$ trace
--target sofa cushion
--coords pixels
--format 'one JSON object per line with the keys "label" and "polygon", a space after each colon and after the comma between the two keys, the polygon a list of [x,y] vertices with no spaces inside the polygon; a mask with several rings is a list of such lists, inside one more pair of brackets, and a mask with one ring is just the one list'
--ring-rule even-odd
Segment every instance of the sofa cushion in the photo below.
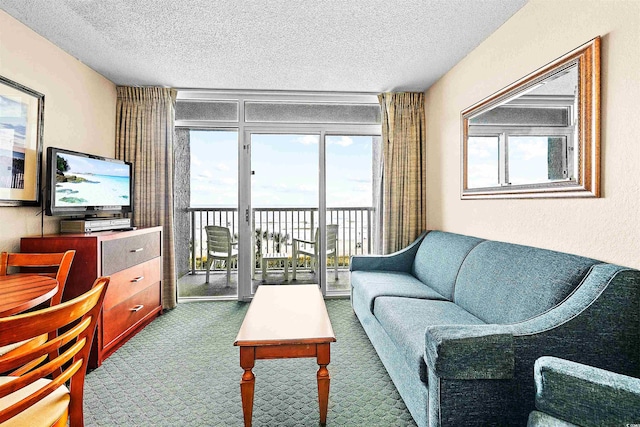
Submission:
{"label": "sofa cushion", "polygon": [[483,240],[479,238],[438,231],[431,231],[426,235],[417,252],[411,272],[421,281],[438,292],[449,300],[453,299],[454,286],[461,264],[469,252]]}
{"label": "sofa cushion", "polygon": [[488,323],[506,324],[527,320],[548,310],[560,303],[578,286],[591,269],[599,261],[574,255],[520,245],[491,241],[485,241],[476,246],[468,255],[462,265],[455,285],[454,302],[477,317]]}
{"label": "sofa cushion", "polygon": [[424,299],[446,300],[443,296],[436,292],[408,273],[383,271],[352,271],[350,278],[350,282],[353,289],[357,289],[359,294],[368,302],[370,311],[373,313],[374,306],[376,298],[382,296],[397,296]]}
{"label": "sofa cushion", "polygon": [[481,320],[467,312],[451,302],[434,300],[397,297],[378,297],[375,302],[374,311],[375,316],[399,350],[409,366],[419,371],[420,377],[423,382],[427,383],[427,368],[425,360],[425,331],[428,326],[439,325],[466,325],[485,324]]}

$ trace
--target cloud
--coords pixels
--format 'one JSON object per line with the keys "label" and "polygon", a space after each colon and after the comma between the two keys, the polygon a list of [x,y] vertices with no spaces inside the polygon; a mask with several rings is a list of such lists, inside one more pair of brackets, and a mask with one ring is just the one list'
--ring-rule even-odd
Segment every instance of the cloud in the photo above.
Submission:
{"label": "cloud", "polygon": [[235,186],[236,184],[236,179],[232,178],[221,178],[217,180],[216,181],[216,182],[222,184],[232,186],[232,185]]}
{"label": "cloud", "polygon": [[510,141],[510,154],[516,158],[520,158],[524,160],[529,160],[540,157],[545,158],[547,157],[548,145],[547,138],[535,137],[521,137],[516,140],[512,138]]}
{"label": "cloud", "polygon": [[303,135],[305,136],[300,136],[296,138],[295,137],[295,141],[302,144],[307,145],[317,144],[319,139],[319,135]]}
{"label": "cloud", "polygon": [[222,163],[218,163],[215,167],[217,170],[222,171],[226,171],[230,170],[230,167],[226,164]]}
{"label": "cloud", "polygon": [[498,139],[497,137],[473,137],[469,139],[468,146],[468,153],[469,157],[474,158],[482,158],[484,159],[497,156],[498,144],[497,145]]}
{"label": "cloud", "polygon": [[357,177],[351,176],[349,176],[345,178],[348,181],[361,184],[368,185],[370,186],[371,184],[372,179],[370,178]]}
{"label": "cloud", "polygon": [[205,171],[201,171],[197,176],[198,179],[203,180],[209,180],[213,178],[213,174],[212,172],[208,170],[203,170]]}
{"label": "cloud", "polygon": [[317,192],[318,191],[317,188],[311,185],[310,185],[301,184],[297,186],[297,190],[302,192],[313,193]]}
{"label": "cloud", "polygon": [[497,165],[485,164],[470,165],[467,179],[469,188],[474,188],[489,187],[498,185],[498,174]]}
{"label": "cloud", "polygon": [[339,145],[340,146],[345,147],[349,146],[353,144],[353,140],[351,137],[347,136],[342,136],[338,137],[334,136],[328,136],[326,140],[327,140],[327,144],[335,145]]}

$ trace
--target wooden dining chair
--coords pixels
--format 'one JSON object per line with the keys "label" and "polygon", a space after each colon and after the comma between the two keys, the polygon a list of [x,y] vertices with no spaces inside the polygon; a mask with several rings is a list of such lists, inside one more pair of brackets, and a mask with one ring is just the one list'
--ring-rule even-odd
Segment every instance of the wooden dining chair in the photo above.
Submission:
{"label": "wooden dining chair", "polygon": [[[61,353],[35,369],[21,375],[0,376],[0,426],[59,426],[83,427],[83,391],[88,359],[98,318],[109,282],[109,277],[100,277],[95,281],[91,290],[69,301],[41,310],[0,318],[0,347],[42,336],[49,336],[47,340],[27,351],[22,351],[16,355],[9,353],[0,356],[0,372],[9,372],[39,358],[58,353],[58,349],[62,349]],[[50,338],[49,332],[65,327],[69,328],[54,338]],[[58,369],[62,369],[62,374],[50,379],[50,375]]]}
{"label": "wooden dining chair", "polygon": [[75,255],[75,250],[69,250],[63,253],[14,253],[2,252],[0,255],[0,276],[8,275],[11,268],[20,268],[20,274],[40,274],[49,276],[55,278],[58,282],[58,291],[51,299],[50,306],[59,304],[62,300],[64,290],[71,267],[72,262]]}
{"label": "wooden dining chair", "polygon": [[[69,250],[63,253],[12,253],[4,252],[0,253],[0,276],[10,274],[10,269],[20,269],[19,273],[12,274],[37,274],[44,275],[55,278],[58,282],[58,289],[49,302],[49,306],[53,306],[61,303],[65,287],[67,280],[75,254],[75,250]],[[39,337],[36,339],[21,343],[15,343],[9,346],[0,346],[0,355],[8,352],[17,353],[20,351],[27,351],[32,347],[39,344],[41,341],[46,340],[46,337]],[[15,371],[16,374],[30,370],[39,364],[39,360],[34,360],[30,363],[25,365],[19,370]],[[56,338],[57,330],[49,332],[49,338]],[[58,376],[62,370],[57,370],[54,375]],[[52,353],[49,357],[53,358],[57,355]]]}

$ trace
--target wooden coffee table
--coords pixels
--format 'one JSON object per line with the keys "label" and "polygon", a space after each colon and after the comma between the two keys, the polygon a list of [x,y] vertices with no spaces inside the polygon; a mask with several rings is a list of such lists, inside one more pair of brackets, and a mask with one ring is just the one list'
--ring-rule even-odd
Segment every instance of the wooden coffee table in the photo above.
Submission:
{"label": "wooden coffee table", "polygon": [[273,286],[261,285],[258,289],[244,319],[234,344],[240,347],[240,364],[244,371],[240,384],[245,426],[251,426],[255,380],[252,370],[256,359],[266,359],[316,357],[319,368],[317,372],[318,396],[321,424],[326,424],[330,378],[327,366],[330,362],[330,343],[336,340],[321,292],[317,285],[285,285]]}

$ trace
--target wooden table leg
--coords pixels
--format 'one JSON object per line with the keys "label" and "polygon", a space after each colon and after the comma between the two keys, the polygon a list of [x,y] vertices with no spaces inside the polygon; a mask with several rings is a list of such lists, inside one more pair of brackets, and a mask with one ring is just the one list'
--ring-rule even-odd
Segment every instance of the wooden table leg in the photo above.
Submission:
{"label": "wooden table leg", "polygon": [[255,360],[255,347],[240,347],[240,364],[244,371],[240,383],[244,420],[245,427],[251,427],[252,423],[252,415],[254,394],[255,382],[255,377],[252,371]]}
{"label": "wooden table leg", "polygon": [[320,415],[320,423],[325,426],[328,409],[328,400],[330,385],[330,375],[327,366],[330,362],[330,347],[328,343],[324,344],[317,344],[317,362],[319,366],[319,369],[317,373],[318,396]]}

